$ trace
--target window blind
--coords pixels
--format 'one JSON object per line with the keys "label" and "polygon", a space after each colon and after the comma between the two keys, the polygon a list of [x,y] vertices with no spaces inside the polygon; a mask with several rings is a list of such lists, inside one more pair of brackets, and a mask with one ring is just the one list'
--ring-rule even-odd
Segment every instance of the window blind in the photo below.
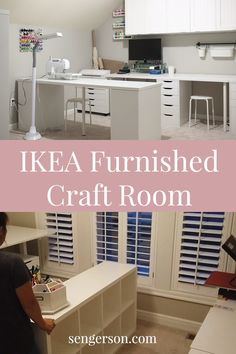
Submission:
{"label": "window blind", "polygon": [[105,260],[110,261],[118,262],[118,244],[119,240],[118,236],[119,232],[119,216],[118,212],[98,212],[96,215],[96,255],[97,259],[96,260],[98,264]]}
{"label": "window blind", "polygon": [[54,234],[48,238],[48,260],[54,262],[67,264],[74,265],[73,235],[72,214],[66,213],[46,213],[46,225],[49,230],[54,232]]}
{"label": "window blind", "polygon": [[151,246],[152,226],[152,212],[128,212],[127,223],[127,263],[134,264],[137,266],[138,275],[149,277],[150,275]]}
{"label": "window blind", "polygon": [[225,212],[195,212],[189,213],[185,212],[183,216],[181,239],[180,257],[178,279],[179,282],[190,283],[196,285],[203,285],[210,274],[218,269],[220,258],[221,245],[222,241],[225,216]]}

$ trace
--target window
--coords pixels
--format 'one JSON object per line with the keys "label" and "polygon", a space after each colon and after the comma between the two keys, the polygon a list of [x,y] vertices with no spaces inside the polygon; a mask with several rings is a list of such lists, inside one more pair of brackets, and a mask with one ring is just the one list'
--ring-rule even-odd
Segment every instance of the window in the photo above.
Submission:
{"label": "window", "polygon": [[51,233],[50,237],[42,239],[40,250],[40,262],[41,270],[43,273],[66,278],[79,273],[79,266],[78,253],[79,248],[78,246],[80,241],[77,229],[77,215],[70,213],[37,213],[37,226],[41,228],[47,228]]}
{"label": "window", "polygon": [[95,240],[94,238],[95,250],[94,258],[96,263],[99,263],[103,261],[110,261],[133,264],[137,266],[137,270],[141,284],[151,284],[153,276],[153,260],[152,251],[154,240],[154,228],[153,224],[155,219],[152,212],[130,212],[126,213],[110,212],[98,212],[96,215]]}
{"label": "window", "polygon": [[201,293],[206,295],[215,293],[216,291],[203,286],[206,280],[213,271],[219,270],[223,270],[225,265],[223,252],[221,252],[221,246],[223,241],[228,233],[227,228],[227,221],[230,216],[223,212],[187,212],[179,215],[176,236],[176,243],[174,269],[174,287],[178,290],[193,292],[199,291]]}

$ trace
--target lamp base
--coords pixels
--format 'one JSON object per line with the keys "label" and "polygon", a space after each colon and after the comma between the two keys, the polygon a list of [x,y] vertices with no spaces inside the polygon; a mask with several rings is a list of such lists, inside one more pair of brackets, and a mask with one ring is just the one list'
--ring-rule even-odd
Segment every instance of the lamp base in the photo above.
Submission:
{"label": "lamp base", "polygon": [[37,132],[35,127],[31,127],[29,131],[29,132],[26,133],[24,137],[25,140],[40,140],[42,138],[40,133]]}

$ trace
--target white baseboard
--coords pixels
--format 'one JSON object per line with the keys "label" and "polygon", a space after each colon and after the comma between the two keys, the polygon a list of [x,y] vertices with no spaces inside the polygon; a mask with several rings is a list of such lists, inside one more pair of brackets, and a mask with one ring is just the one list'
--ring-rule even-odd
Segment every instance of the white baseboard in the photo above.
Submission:
{"label": "white baseboard", "polygon": [[179,318],[161,314],[150,312],[142,310],[138,310],[137,313],[138,319],[145,320],[152,323],[159,324],[165,326],[183,330],[196,334],[198,331],[201,325],[201,323],[194,321],[187,320],[182,318]]}

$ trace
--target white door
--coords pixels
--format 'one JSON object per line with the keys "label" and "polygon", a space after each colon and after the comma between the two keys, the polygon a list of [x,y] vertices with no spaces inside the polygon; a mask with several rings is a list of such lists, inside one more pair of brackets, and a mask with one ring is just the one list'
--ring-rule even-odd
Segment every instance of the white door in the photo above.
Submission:
{"label": "white door", "polygon": [[167,31],[166,20],[165,16],[166,12],[166,0],[146,0],[146,33],[149,34],[155,34],[166,33]]}
{"label": "white door", "polygon": [[217,0],[217,26],[219,30],[236,30],[236,0]]}
{"label": "white door", "polygon": [[191,15],[190,6],[190,0],[178,0],[178,2],[175,0],[165,0],[166,4],[166,17],[167,33],[173,33],[190,32],[190,13]]}
{"label": "white door", "polygon": [[217,7],[217,0],[191,0],[191,31],[194,32],[202,32],[213,31],[217,30],[217,15],[216,11]]}
{"label": "white door", "polygon": [[2,83],[0,87],[0,139],[9,139],[8,133],[9,123],[9,39],[8,41],[9,33],[9,14],[5,11],[0,10],[0,69],[0,82]]}
{"label": "white door", "polygon": [[131,35],[146,34],[146,18],[147,0],[126,0],[125,3],[125,19],[126,25],[125,29],[126,35]]}

